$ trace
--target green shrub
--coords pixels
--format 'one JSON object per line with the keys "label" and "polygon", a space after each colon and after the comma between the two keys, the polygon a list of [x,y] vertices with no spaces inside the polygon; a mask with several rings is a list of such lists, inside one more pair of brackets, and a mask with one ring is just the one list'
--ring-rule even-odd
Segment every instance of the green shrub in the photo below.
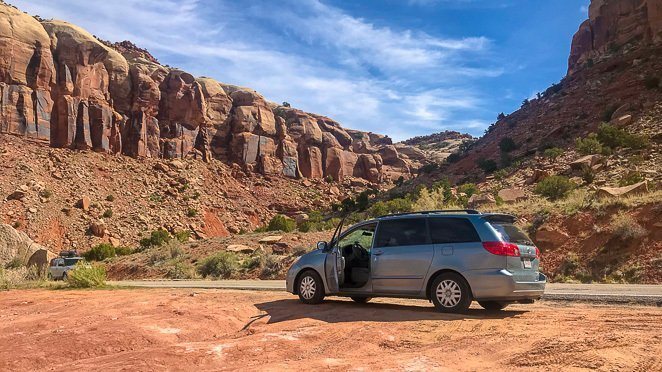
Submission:
{"label": "green shrub", "polygon": [[451,163],[455,163],[461,159],[462,155],[458,152],[453,152],[446,158],[446,162]]}
{"label": "green shrub", "polygon": [[106,198],[106,201],[111,202],[113,202],[115,199],[116,198],[112,195],[108,195]]}
{"label": "green shrub", "polygon": [[82,254],[85,259],[89,261],[102,261],[106,259],[111,258],[116,256],[116,249],[111,245],[107,243],[102,243],[93,247],[88,251]]}
{"label": "green shrub", "polygon": [[92,264],[79,262],[75,267],[75,268],[67,272],[68,285],[73,288],[96,288],[105,286],[106,276],[106,271],[104,267],[100,265],[94,265]]}
{"label": "green shrub", "polygon": [[52,191],[48,189],[43,189],[39,194],[41,197],[46,198],[46,199],[51,197],[53,193],[52,192]]}
{"label": "green shrub", "polygon": [[270,221],[267,227],[266,231],[276,231],[291,232],[296,229],[296,222],[293,220],[283,215],[278,214],[273,217]]}
{"label": "green shrub", "polygon": [[123,256],[128,255],[133,253],[133,249],[132,249],[128,247],[120,246],[115,248],[115,254],[118,256]]}
{"label": "green shrub", "polygon": [[613,217],[610,224],[610,228],[615,236],[619,238],[624,241],[634,239],[638,239],[642,238],[647,235],[647,230],[643,227],[631,216],[625,213],[619,213]]}
{"label": "green shrub", "polygon": [[241,264],[241,268],[247,271],[250,271],[255,269],[261,266],[262,264],[262,256],[258,255],[254,256],[251,256],[243,260]]}
{"label": "green shrub", "polygon": [[501,151],[506,153],[511,152],[517,149],[518,147],[514,140],[513,139],[509,137],[504,137],[506,138],[501,139],[499,143],[499,147]]}
{"label": "green shrub", "polygon": [[566,177],[562,176],[555,175],[547,177],[537,184],[534,190],[535,193],[543,196],[551,200],[557,200],[562,198],[566,196],[576,185]]}
{"label": "green shrub", "polygon": [[186,213],[187,217],[196,217],[198,214],[197,210],[193,208],[189,208]]}
{"label": "green shrub", "polygon": [[554,147],[550,148],[544,149],[543,156],[552,160],[555,160],[562,155],[563,155],[564,151],[563,149],[556,147]]}
{"label": "green shrub", "polygon": [[493,160],[489,159],[480,158],[477,162],[478,167],[482,169],[485,173],[491,173],[497,170],[498,168],[496,162]]}
{"label": "green shrub", "polygon": [[597,138],[597,134],[591,133],[585,139],[576,139],[576,148],[578,152],[582,155],[588,155],[601,153],[603,149],[600,142]]}
{"label": "green shrub", "polygon": [[581,176],[583,181],[587,184],[592,184],[595,179],[595,171],[590,167],[586,166],[582,168],[582,172]]}
{"label": "green shrub", "polygon": [[175,237],[179,242],[184,243],[188,242],[190,238],[191,234],[190,231],[186,230],[183,230],[175,232]]}
{"label": "green shrub", "polygon": [[172,239],[170,235],[167,231],[163,229],[158,229],[160,230],[153,231],[148,238],[144,238],[140,240],[140,244],[142,248],[146,248],[162,246],[164,244],[168,242]]}
{"label": "green shrub", "polygon": [[419,168],[418,173],[423,174],[427,174],[431,173],[439,168],[439,164],[435,163],[428,163],[430,164],[423,165],[423,166]]}
{"label": "green shrub", "polygon": [[640,149],[648,147],[648,139],[643,136],[631,134],[610,124],[603,124],[598,128],[597,139],[604,145],[613,148],[625,147],[635,149]]}
{"label": "green shrub", "polygon": [[643,181],[646,179],[639,172],[633,171],[634,172],[629,172],[619,180],[619,186],[624,187],[622,186],[627,186],[635,184]]}
{"label": "green shrub", "polygon": [[159,203],[163,202],[163,197],[159,194],[155,192],[155,193],[150,194],[149,199],[152,202]]}
{"label": "green shrub", "polygon": [[468,183],[458,186],[457,191],[459,193],[464,193],[468,199],[469,198],[478,192],[478,187],[473,183]]}
{"label": "green shrub", "polygon": [[107,209],[102,215],[103,218],[111,218],[113,215],[113,211],[111,209]]}
{"label": "green shrub", "polygon": [[262,271],[260,277],[264,279],[271,279],[278,275],[280,271],[281,271],[283,267],[282,263],[278,257],[274,255],[266,255],[263,260],[262,265]]}
{"label": "green shrub", "polygon": [[167,278],[172,279],[191,279],[195,277],[195,270],[193,266],[189,263],[180,261],[176,261],[167,266],[165,274]]}
{"label": "green shrub", "polygon": [[235,254],[231,252],[221,251],[204,259],[198,268],[198,272],[204,277],[211,277],[227,279],[233,276],[237,268],[237,258]]}
{"label": "green shrub", "polygon": [[334,180],[333,176],[329,175],[328,175],[324,178],[325,182],[329,183],[333,183],[334,181]]}

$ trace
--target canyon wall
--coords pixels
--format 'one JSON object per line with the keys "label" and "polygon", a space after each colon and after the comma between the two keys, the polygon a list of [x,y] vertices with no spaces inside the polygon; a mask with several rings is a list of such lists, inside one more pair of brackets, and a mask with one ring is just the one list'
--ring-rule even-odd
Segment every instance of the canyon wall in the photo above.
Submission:
{"label": "canyon wall", "polygon": [[53,147],[95,151],[137,157],[181,158],[192,157],[207,161],[214,159],[237,164],[250,171],[295,178],[356,177],[377,183],[402,176],[407,178],[426,160],[414,151],[399,151],[386,136],[345,129],[332,119],[272,103],[253,90],[232,86],[161,65],[147,52],[128,42],[113,44],[99,40],[83,29],[62,21],[37,19],[0,1],[0,133],[20,135],[48,143]]}

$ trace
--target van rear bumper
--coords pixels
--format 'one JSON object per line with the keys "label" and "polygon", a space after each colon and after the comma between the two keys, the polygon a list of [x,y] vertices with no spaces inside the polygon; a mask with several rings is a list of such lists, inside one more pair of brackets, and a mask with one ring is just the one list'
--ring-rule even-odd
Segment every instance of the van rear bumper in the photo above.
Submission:
{"label": "van rear bumper", "polygon": [[539,272],[537,281],[517,281],[511,272],[505,270],[482,270],[470,271],[466,276],[473,293],[474,300],[510,300],[514,301],[523,300],[532,300],[542,298],[547,280],[546,276]]}

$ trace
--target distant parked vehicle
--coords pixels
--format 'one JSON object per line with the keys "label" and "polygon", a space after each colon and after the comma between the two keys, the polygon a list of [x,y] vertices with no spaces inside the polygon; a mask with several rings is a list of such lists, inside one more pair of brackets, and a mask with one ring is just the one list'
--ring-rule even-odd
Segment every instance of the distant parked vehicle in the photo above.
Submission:
{"label": "distant parked vehicle", "polygon": [[68,276],[68,272],[74,268],[76,264],[84,260],[84,258],[77,255],[76,251],[62,251],[59,257],[55,258],[50,261],[49,270],[49,278],[56,280],[67,280]]}
{"label": "distant parked vehicle", "polygon": [[330,242],[318,242],[318,249],[300,257],[289,269],[286,280],[288,292],[298,295],[302,303],[313,304],[320,303],[326,295],[347,296],[360,303],[369,301],[372,297],[428,298],[441,312],[465,312],[474,299],[487,310],[500,310],[512,302],[531,303],[542,296],[547,279],[539,270],[540,252],[527,235],[514,225],[516,217],[504,214],[483,213],[473,210],[453,210],[409,213],[390,215],[359,223],[342,232],[342,221],[338,226]]}

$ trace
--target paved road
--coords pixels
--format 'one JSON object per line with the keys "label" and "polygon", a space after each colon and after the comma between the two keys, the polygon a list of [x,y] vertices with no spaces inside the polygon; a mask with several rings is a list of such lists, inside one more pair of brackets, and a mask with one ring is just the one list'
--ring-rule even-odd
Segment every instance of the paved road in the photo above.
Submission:
{"label": "paved road", "polygon": [[[649,304],[662,306],[662,285],[632,285],[610,284],[576,284],[548,283],[543,298],[550,300],[577,301],[606,302],[617,302]],[[198,288],[221,289],[260,290],[267,291],[285,291],[285,282],[281,280],[221,280],[217,281],[205,280],[132,280],[130,281],[119,281],[109,283],[118,286],[160,288]]]}

